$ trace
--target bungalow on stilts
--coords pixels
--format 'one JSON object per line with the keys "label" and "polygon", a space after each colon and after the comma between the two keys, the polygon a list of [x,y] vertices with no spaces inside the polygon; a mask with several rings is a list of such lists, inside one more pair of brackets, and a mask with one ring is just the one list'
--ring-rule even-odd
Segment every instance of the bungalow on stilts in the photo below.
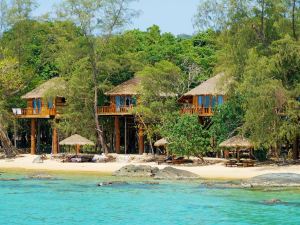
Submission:
{"label": "bungalow on stilts", "polygon": [[[135,77],[115,87],[111,90],[104,94],[109,98],[109,102],[106,106],[102,106],[98,108],[98,117],[108,117],[114,119],[114,141],[113,145],[116,153],[118,154],[123,153],[136,153],[143,154],[145,146],[144,145],[144,134],[142,125],[139,122],[139,120],[133,112],[134,107],[138,104],[138,92],[141,82],[141,78]],[[121,145],[125,146],[121,149]]]}
{"label": "bungalow on stilts", "polygon": [[[185,113],[198,115],[201,125],[214,114],[214,110],[216,106],[221,105],[226,101],[226,93],[227,85],[221,85],[224,81],[225,73],[220,73],[215,76],[207,80],[188,92],[183,95],[179,100],[179,102],[182,106],[180,111],[183,115]],[[224,83],[227,84],[227,82]]]}
{"label": "bungalow on stilts", "polygon": [[[56,77],[51,79],[47,81],[28,93],[21,97],[27,101],[27,108],[14,108],[13,110],[14,114],[17,119],[23,119],[30,120],[30,153],[34,155],[37,153],[37,150],[40,150],[41,128],[41,123],[46,120],[50,120],[57,123],[59,120],[59,116],[63,107],[65,106],[66,102],[65,98],[61,96],[52,97],[46,98],[45,96],[49,93],[51,96],[53,91],[64,88],[66,84],[61,79]],[[59,150],[58,139],[58,134],[56,126],[52,126],[52,154],[57,154]]]}

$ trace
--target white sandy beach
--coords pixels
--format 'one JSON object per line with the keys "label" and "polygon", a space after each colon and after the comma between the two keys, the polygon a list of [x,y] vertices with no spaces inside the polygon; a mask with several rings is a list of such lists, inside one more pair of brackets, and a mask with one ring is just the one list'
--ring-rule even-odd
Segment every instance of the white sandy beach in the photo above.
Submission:
{"label": "white sandy beach", "polygon": [[[147,165],[159,167],[161,170],[168,165],[158,165],[153,162],[149,163],[123,162],[97,163],[63,163],[58,160],[52,160],[50,159],[46,160],[42,163],[33,163],[33,160],[38,156],[27,155],[23,155],[15,159],[10,160],[4,159],[0,160],[0,169],[5,170],[5,169],[12,170],[18,170],[45,171],[61,171],[73,173],[80,172],[90,172],[102,174],[108,174],[108,175],[126,165],[132,164],[137,165]],[[264,166],[243,168],[229,167],[225,167],[223,163],[213,164],[215,165],[201,166],[173,166],[173,167],[184,170],[192,172],[198,175],[203,178],[210,179],[242,179],[249,178],[260,175],[270,173],[295,173],[300,174],[300,165],[284,166]]]}

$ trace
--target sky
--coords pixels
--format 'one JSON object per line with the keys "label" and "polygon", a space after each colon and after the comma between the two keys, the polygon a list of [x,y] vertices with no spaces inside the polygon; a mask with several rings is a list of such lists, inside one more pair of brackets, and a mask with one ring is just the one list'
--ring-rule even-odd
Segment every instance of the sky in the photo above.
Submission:
{"label": "sky", "polygon": [[[144,31],[146,29],[154,24],[159,25],[163,33],[164,32],[170,32],[176,35],[181,34],[187,34],[192,35],[195,31],[193,25],[192,19],[196,12],[197,6],[201,0],[139,0],[139,1],[132,3],[131,9],[132,8],[139,11],[140,13],[139,17],[135,18],[132,24],[128,29],[136,28]],[[39,6],[35,13],[36,15],[40,15],[47,12],[47,11],[51,11],[52,5],[61,2],[61,0],[38,0]]]}

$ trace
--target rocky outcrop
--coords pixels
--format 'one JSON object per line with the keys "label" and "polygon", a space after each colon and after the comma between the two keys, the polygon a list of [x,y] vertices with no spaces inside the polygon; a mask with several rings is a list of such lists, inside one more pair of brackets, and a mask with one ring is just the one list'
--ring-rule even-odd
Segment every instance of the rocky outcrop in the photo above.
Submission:
{"label": "rocky outcrop", "polygon": [[195,174],[188,171],[178,169],[171,167],[167,167],[163,169],[158,171],[154,176],[155,179],[174,179],[178,180],[187,179],[195,179],[199,178],[199,176]]}
{"label": "rocky outcrop", "polygon": [[271,174],[266,174],[258,176],[255,177],[245,181],[240,184],[244,187],[300,187],[300,174],[290,173],[269,173]]}
{"label": "rocky outcrop", "polygon": [[113,173],[114,176],[127,177],[152,177],[157,173],[159,169],[157,167],[153,167],[144,165],[137,166],[133,165],[127,165],[118,170]]}
{"label": "rocky outcrop", "polygon": [[197,175],[187,171],[173,168],[174,167],[167,167],[161,170],[160,171],[157,167],[145,166],[144,165],[138,166],[132,165],[128,165],[123,167],[117,171],[113,173],[114,176],[127,177],[151,177],[155,179],[178,179],[176,180],[185,179],[195,179],[199,178]]}
{"label": "rocky outcrop", "polygon": [[34,163],[43,163],[44,159],[43,156],[38,156],[31,162]]}

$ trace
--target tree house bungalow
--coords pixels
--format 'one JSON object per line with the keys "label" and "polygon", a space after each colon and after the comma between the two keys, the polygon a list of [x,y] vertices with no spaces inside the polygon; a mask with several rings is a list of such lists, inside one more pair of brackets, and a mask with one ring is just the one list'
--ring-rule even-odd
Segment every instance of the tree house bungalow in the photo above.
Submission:
{"label": "tree house bungalow", "polygon": [[226,95],[225,87],[221,85],[224,77],[224,73],[221,73],[207,80],[185,94],[179,99],[179,103],[183,105],[181,109],[181,113],[197,114],[201,118],[206,117],[210,117],[213,115],[214,109],[217,105],[222,105],[226,99],[225,93]]}
{"label": "tree house bungalow", "polygon": [[[60,78],[54,78],[47,81],[33,90],[21,97],[27,101],[27,108],[14,108],[13,111],[14,114],[17,119],[29,119],[31,122],[31,132],[30,136],[31,148],[31,154],[36,154],[37,146],[41,142],[39,141],[40,137],[40,124],[41,120],[58,120],[62,107],[64,107],[66,102],[64,97],[58,96],[45,99],[46,94],[60,88],[64,88],[65,83],[60,80]],[[54,126],[52,129],[52,153],[57,155],[58,151],[58,141],[57,128]]]}
{"label": "tree house bungalow", "polygon": [[[115,132],[114,145],[113,143],[116,153],[121,154],[121,137],[124,145],[124,153],[134,152],[137,145],[139,154],[144,154],[144,135],[142,127],[137,123],[136,125],[136,118],[133,112],[133,108],[137,105],[137,97],[141,82],[141,78],[135,77],[115,87],[111,90],[105,93],[106,96],[109,97],[109,105],[98,107],[98,117],[110,117],[114,118],[114,128]],[[121,135],[121,125],[123,125],[124,131]],[[130,142],[127,141],[130,140]]]}

